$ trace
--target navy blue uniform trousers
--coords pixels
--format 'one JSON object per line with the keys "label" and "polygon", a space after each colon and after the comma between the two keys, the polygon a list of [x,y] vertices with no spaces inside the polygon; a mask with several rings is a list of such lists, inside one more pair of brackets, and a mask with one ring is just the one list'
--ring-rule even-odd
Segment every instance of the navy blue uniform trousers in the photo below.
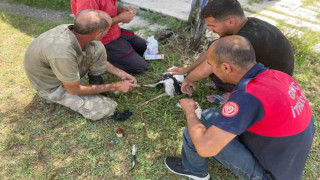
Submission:
{"label": "navy blue uniform trousers", "polygon": [[140,37],[135,35],[132,31],[124,29],[121,29],[121,34],[119,38],[110,42],[110,43],[106,44],[105,46],[107,53],[107,57],[108,61],[116,67],[125,71],[129,73],[141,73],[146,70],[147,70],[148,64],[144,59],[142,56],[147,47],[146,42],[146,40],[145,40]]}

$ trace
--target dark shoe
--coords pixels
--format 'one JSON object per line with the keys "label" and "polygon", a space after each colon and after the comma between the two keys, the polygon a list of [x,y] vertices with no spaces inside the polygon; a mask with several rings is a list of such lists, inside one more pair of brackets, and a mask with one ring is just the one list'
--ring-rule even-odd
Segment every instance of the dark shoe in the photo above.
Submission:
{"label": "dark shoe", "polygon": [[126,110],[122,113],[118,112],[114,113],[113,118],[114,120],[119,121],[124,121],[128,119],[128,118],[132,116],[133,113],[128,110]]}
{"label": "dark shoe", "polygon": [[213,82],[211,81],[204,84],[211,89],[216,90],[218,90],[218,88],[216,84]]}
{"label": "dark shoe", "polygon": [[187,170],[183,167],[181,158],[173,157],[167,157],[164,162],[169,170],[174,173],[179,175],[188,177],[195,180],[208,180],[210,179],[210,175],[209,173],[205,174],[195,174]]}
{"label": "dark shoe", "polygon": [[89,75],[88,73],[89,83],[91,85],[99,85],[104,84],[104,81],[102,76],[97,76]]}

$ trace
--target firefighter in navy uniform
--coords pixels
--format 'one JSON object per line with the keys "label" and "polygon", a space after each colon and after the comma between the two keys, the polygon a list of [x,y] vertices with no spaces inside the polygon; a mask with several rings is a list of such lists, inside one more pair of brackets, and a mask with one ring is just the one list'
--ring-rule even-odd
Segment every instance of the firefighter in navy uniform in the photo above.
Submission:
{"label": "firefighter in navy uniform", "polygon": [[[183,99],[179,101],[186,115],[187,125],[183,135],[183,144],[181,158],[167,157],[165,161],[166,166],[174,173],[196,179],[209,179],[208,166],[208,157],[212,157],[239,177],[243,179],[262,179],[293,180],[302,179],[303,171],[312,143],[315,130],[311,108],[299,84],[290,76],[282,72],[265,68],[262,64],[256,63],[254,51],[249,41],[241,36],[234,35],[221,38],[212,44],[208,52],[208,58],[207,62],[214,73],[224,82],[236,85],[229,98],[220,111],[216,109],[207,109],[202,114],[201,122],[195,115],[195,102],[191,99]],[[192,83],[182,84],[182,91],[190,91],[194,84]]]}

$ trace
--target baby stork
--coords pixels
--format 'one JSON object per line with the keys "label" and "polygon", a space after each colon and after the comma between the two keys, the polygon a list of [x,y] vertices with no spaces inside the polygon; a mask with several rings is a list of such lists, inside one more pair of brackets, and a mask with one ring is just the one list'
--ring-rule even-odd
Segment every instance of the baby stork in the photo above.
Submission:
{"label": "baby stork", "polygon": [[184,79],[184,75],[173,75],[169,72],[164,72],[166,73],[163,73],[159,80],[157,82],[153,84],[141,85],[141,87],[164,87],[166,92],[152,99],[141,104],[139,105],[141,106],[149,103],[150,102],[160,98],[164,96],[168,96],[172,97],[176,94],[181,94],[181,86],[182,82]]}

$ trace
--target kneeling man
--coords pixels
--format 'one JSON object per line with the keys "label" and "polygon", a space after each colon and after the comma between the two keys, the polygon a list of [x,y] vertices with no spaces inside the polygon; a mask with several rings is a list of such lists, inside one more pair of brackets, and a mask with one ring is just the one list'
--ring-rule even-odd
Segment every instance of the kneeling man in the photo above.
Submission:
{"label": "kneeling man", "polygon": [[[25,70],[32,87],[36,89],[40,97],[47,102],[56,103],[66,106],[80,113],[86,118],[93,120],[97,120],[113,114],[117,106],[117,102],[98,94],[103,92],[114,91],[128,92],[133,88],[138,86],[135,78],[127,73],[115,67],[108,62],[105,48],[99,40],[106,34],[112,23],[111,17],[103,11],[86,9],[80,12],[75,19],[74,25],[61,25],[42,34],[33,41],[29,46],[25,54],[24,61]],[[110,84],[100,84],[100,80],[89,80],[89,85],[82,85],[79,80],[88,73],[93,76],[99,76],[106,72],[118,76],[122,81]]]}
{"label": "kneeling man", "polygon": [[195,114],[196,104],[192,99],[182,99],[180,103],[186,115],[187,127],[183,134],[182,158],[170,157],[165,158],[165,165],[174,173],[196,179],[209,179],[208,166],[208,157],[212,157],[218,162],[242,179],[256,179],[296,180],[302,178],[304,166],[311,147],[315,131],[312,113],[307,99],[298,83],[290,76],[280,71],[267,69],[261,63],[257,64],[254,51],[249,41],[241,36],[234,35],[221,38],[213,43],[209,49],[207,62],[210,66],[213,73],[219,77],[223,82],[236,85],[228,100],[221,109],[207,109],[202,114],[202,123]]}

